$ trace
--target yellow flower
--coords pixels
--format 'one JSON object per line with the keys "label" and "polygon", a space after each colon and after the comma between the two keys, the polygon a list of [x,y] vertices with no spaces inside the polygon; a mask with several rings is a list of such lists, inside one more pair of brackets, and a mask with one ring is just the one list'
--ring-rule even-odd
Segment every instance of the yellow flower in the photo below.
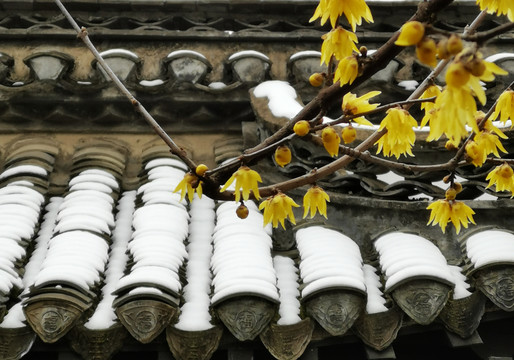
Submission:
{"label": "yellow flower", "polygon": [[393,155],[398,159],[401,154],[414,156],[413,155],[411,148],[415,141],[415,133],[413,127],[417,127],[417,122],[406,110],[398,108],[388,109],[386,117],[382,120],[379,131],[385,128],[387,129],[387,133],[378,140],[375,144],[378,144],[377,154],[382,151],[385,156],[389,156]]}
{"label": "yellow flower", "polygon": [[419,61],[424,64],[434,67],[437,65],[437,60],[436,56],[437,52],[437,48],[436,44],[434,40],[427,37],[421,41],[417,44],[416,49],[416,55]]}
{"label": "yellow flower", "polygon": [[482,11],[487,9],[487,13],[492,14],[496,13],[497,16],[503,15],[507,15],[508,19],[512,22],[514,22],[514,5],[512,0],[477,0],[477,3]]}
{"label": "yellow flower", "polygon": [[273,227],[276,228],[279,222],[285,230],[284,220],[288,217],[291,223],[296,224],[294,215],[291,207],[299,207],[299,205],[294,202],[294,200],[289,197],[281,192],[280,192],[275,195],[270,197],[264,201],[259,205],[259,210],[264,209],[263,218],[264,227],[271,222]]}
{"label": "yellow flower", "polygon": [[423,24],[417,21],[409,21],[402,26],[400,34],[398,38],[395,42],[395,45],[402,46],[408,46],[415,45],[421,41],[424,36],[425,28]]}
{"label": "yellow flower", "polygon": [[[509,89],[503,92],[498,99],[494,112],[491,116],[491,120],[495,120],[501,113],[500,121],[505,124],[508,119],[514,117],[514,91]],[[514,121],[512,121],[511,128],[514,126]]]}
{"label": "yellow flower", "polygon": [[291,154],[291,150],[286,146],[280,146],[276,148],[274,156],[276,162],[279,166],[283,167],[291,162],[292,155]]}
{"label": "yellow flower", "polygon": [[311,126],[310,126],[308,121],[306,120],[301,120],[294,124],[293,129],[294,133],[299,136],[304,136],[308,134],[311,129]]}
{"label": "yellow flower", "polygon": [[312,186],[307,192],[304,196],[303,200],[303,204],[304,210],[303,218],[305,218],[310,210],[310,216],[312,219],[317,211],[327,219],[327,206],[326,202],[330,200],[329,195],[321,188],[317,186]]}
{"label": "yellow flower", "polygon": [[431,222],[433,227],[434,226],[439,224],[444,234],[447,224],[451,221],[455,228],[458,235],[461,229],[461,225],[467,228],[470,222],[476,224],[472,216],[475,212],[468,206],[461,202],[452,200],[442,199],[430,204],[426,209],[431,210],[430,218],[427,224],[428,226]]}
{"label": "yellow flower", "polygon": [[225,191],[233,182],[235,179],[235,201],[239,203],[241,196],[240,190],[242,190],[242,195],[244,200],[249,200],[250,191],[252,191],[256,199],[260,199],[258,187],[258,182],[262,182],[260,175],[255,171],[246,166],[241,166],[227,181],[224,185],[220,191],[221,192]]}
{"label": "yellow flower", "polygon": [[309,21],[311,22],[321,17],[321,24],[323,25],[330,17],[330,21],[333,28],[336,26],[337,19],[344,13],[354,33],[356,29],[356,25],[361,25],[363,19],[369,22],[373,22],[373,18],[370,10],[364,0],[320,0],[320,2],[316,9],[314,14]]}
{"label": "yellow flower", "polygon": [[322,130],[321,138],[322,137],[323,144],[328,153],[333,157],[337,157],[339,149],[340,139],[340,138],[336,131],[330,126],[326,127]]}
{"label": "yellow flower", "polygon": [[322,85],[324,81],[324,76],[320,73],[313,73],[309,78],[309,83],[314,87],[318,87]]}
{"label": "yellow flower", "polygon": [[[425,111],[425,114],[421,122],[420,127],[421,127],[425,126],[428,122],[430,118],[430,112],[435,106],[435,101],[433,102],[427,102],[429,101],[421,103],[421,109]],[[441,90],[439,86],[435,85],[430,85],[422,94],[419,99],[425,99],[439,96],[441,94]]]}
{"label": "yellow flower", "polygon": [[356,56],[349,56],[342,59],[339,63],[334,75],[334,82],[340,81],[340,87],[348,83],[351,85],[358,75],[359,69],[359,65]]}
{"label": "yellow flower", "polygon": [[200,164],[196,167],[195,171],[198,176],[204,176],[208,168],[205,164]]}
{"label": "yellow flower", "polygon": [[445,80],[448,87],[460,87],[464,86],[468,82],[471,75],[470,73],[464,66],[461,62],[454,62],[449,65],[445,75]]}
{"label": "yellow flower", "polygon": [[[372,91],[358,97],[354,94],[350,92],[346,93],[343,98],[342,107],[343,113],[346,115],[354,115],[366,112],[373,110],[379,106],[379,103],[373,104],[369,104],[369,99],[380,94],[380,91]],[[362,116],[351,120],[361,125],[367,125],[371,126],[374,125]]]}
{"label": "yellow flower", "polygon": [[175,193],[180,191],[181,196],[180,201],[184,199],[187,192],[189,202],[193,201],[195,190],[197,193],[199,198],[201,198],[203,192],[202,189],[202,183],[197,176],[190,172],[185,174],[183,179],[179,183],[176,187],[173,192]]}
{"label": "yellow flower", "polygon": [[497,157],[501,157],[498,151],[499,148],[502,152],[507,153],[507,152],[500,141],[497,135],[492,134],[488,131],[484,130],[475,135],[474,140],[483,150],[486,156],[492,153]]}
{"label": "yellow flower", "polygon": [[471,159],[473,164],[477,167],[481,166],[485,161],[486,159],[486,154],[483,148],[478,145],[475,141],[471,141],[467,143],[465,148],[467,156]]}
{"label": "yellow flower", "polygon": [[428,114],[428,119],[430,126],[430,132],[426,141],[438,140],[444,134],[454,146],[458,146],[462,138],[466,137],[468,133],[466,128],[466,124],[471,127],[474,132],[478,133],[478,127],[475,119],[475,115],[477,111],[476,107],[476,103],[469,89],[462,87],[447,86],[437,98],[435,102],[434,107]]}
{"label": "yellow flower", "polygon": [[345,127],[342,131],[342,138],[345,144],[348,144],[352,142],[356,139],[356,131],[354,127],[350,124],[349,126]]}
{"label": "yellow flower", "polygon": [[488,188],[494,185],[496,186],[496,192],[505,191],[510,191],[512,196],[514,196],[514,172],[511,166],[505,163],[496,167],[490,172],[486,178],[486,180],[489,180]]}
{"label": "yellow flower", "polygon": [[354,44],[358,43],[357,36],[353,33],[342,28],[339,27],[332,30],[328,33],[322,36],[323,42],[321,48],[321,64],[325,63],[328,65],[333,55],[338,61],[353,54],[353,51],[358,52],[358,47]]}

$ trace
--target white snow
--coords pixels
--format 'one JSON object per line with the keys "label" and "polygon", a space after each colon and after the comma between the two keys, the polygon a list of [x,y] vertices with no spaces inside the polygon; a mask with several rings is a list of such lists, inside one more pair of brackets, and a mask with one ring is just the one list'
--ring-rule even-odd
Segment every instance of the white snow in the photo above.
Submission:
{"label": "white snow", "polygon": [[470,259],[475,269],[478,269],[487,265],[507,263],[514,263],[514,235],[510,232],[498,230],[484,230],[471,235],[466,242],[466,249],[468,258]]}
{"label": "white snow", "polygon": [[133,215],[132,224],[134,230],[127,247],[134,262],[130,273],[122,277],[116,286],[116,290],[131,290],[140,287],[138,291],[142,292],[153,285],[165,292],[176,296],[182,288],[178,273],[180,267],[188,256],[184,242],[188,234],[189,216],[185,207],[179,202],[179,198],[167,195],[160,200],[158,195],[166,190],[171,193],[185,173],[184,166],[180,161],[170,158],[160,158],[149,161],[144,168],[148,176],[148,182],[138,188],[137,194],[144,194],[142,205],[135,210]]}
{"label": "white snow", "polygon": [[99,54],[104,58],[112,56],[118,56],[122,55],[127,56],[131,58],[136,61],[136,60],[140,59],[139,58],[135,53],[125,49],[112,49],[104,51]]}
{"label": "white snow", "polygon": [[202,54],[198,52],[190,50],[177,50],[179,51],[174,51],[168,54],[167,57],[167,58],[176,57],[180,57],[184,56],[185,57],[193,55],[204,59],[207,60],[205,56]]}
{"label": "white snow", "polygon": [[294,61],[300,58],[307,57],[316,57],[320,58],[321,56],[321,52],[317,51],[313,51],[312,50],[308,51],[301,51],[294,54],[289,58],[289,61]]}
{"label": "white snow", "polygon": [[364,264],[363,268],[365,279],[365,283],[367,291],[367,297],[366,312],[369,314],[373,314],[383,312],[389,310],[385,305],[386,301],[381,290],[382,286],[380,279],[376,272],[376,270],[373,266],[368,264]]}
{"label": "white snow", "polygon": [[158,86],[164,84],[164,81],[161,79],[155,79],[153,80],[141,80],[139,84],[146,87],[151,87]]}
{"label": "white snow", "polygon": [[213,82],[209,84],[208,87],[212,89],[218,90],[226,88],[228,86],[225,83],[221,82]]}
{"label": "white snow", "polygon": [[115,297],[112,293],[116,288],[118,281],[123,275],[128,257],[126,253],[126,248],[132,233],[131,224],[135,203],[136,191],[129,191],[122,194],[117,207],[118,211],[116,219],[116,224],[112,236],[112,240],[111,251],[108,264],[105,273],[105,284],[102,288],[102,298],[90,319],[86,322],[84,326],[89,329],[107,329],[115,323],[117,318],[113,308],[112,303]]}
{"label": "white snow", "polygon": [[462,269],[458,266],[448,265],[453,277],[455,285],[453,295],[453,299],[456,300],[468,297],[472,294],[469,290],[470,286],[467,282],[466,276],[462,273]]}
{"label": "white snow", "polygon": [[280,318],[277,322],[278,325],[291,325],[301,321],[300,314],[300,304],[299,300],[300,292],[298,288],[298,271],[292,259],[284,256],[275,256],[273,259],[274,267],[277,275],[277,287],[279,291],[280,302],[279,311]]}
{"label": "white snow", "polygon": [[47,171],[43,168],[39,166],[33,165],[17,165],[19,166],[12,167],[5,170],[0,174],[0,180],[4,179],[8,177],[23,173],[30,174],[32,174],[40,176],[45,176],[47,175]]}
{"label": "white snow", "polygon": [[262,53],[254,50],[244,50],[246,51],[242,51],[232,54],[228,59],[228,61],[234,61],[234,60],[246,57],[254,57],[259,58],[266,61],[270,61],[268,57]]}
{"label": "white snow", "polygon": [[509,59],[514,59],[514,53],[497,53],[490,56],[485,59],[486,61],[495,63],[496,62],[500,60]]}
{"label": "white snow", "polygon": [[26,321],[23,311],[22,303],[18,302],[9,309],[3,320],[0,324],[0,328],[5,328],[9,329],[22,328],[26,326],[25,319]]}
{"label": "white snow", "polygon": [[379,254],[381,270],[386,279],[385,290],[387,291],[396,285],[410,278],[434,277],[450,283],[454,283],[454,278],[443,255],[435,245],[425,238],[411,234],[399,232],[392,232],[381,236],[376,240],[375,247]]}
{"label": "white snow", "polygon": [[325,290],[336,288],[351,288],[365,293],[366,289],[364,278],[362,259],[358,245],[348,237],[336,231],[320,226],[311,226],[297,231],[296,236],[297,247],[300,254],[301,261],[299,266],[301,277],[305,286],[302,291],[302,297],[306,297],[314,293]]}
{"label": "white snow", "polygon": [[263,97],[267,97],[269,102],[268,105],[274,116],[279,117],[284,117],[291,119],[299,112],[302,110],[303,106],[296,100],[297,96],[296,91],[287,82],[276,80],[271,81],[267,81],[260,84],[254,89],[254,95],[259,98]]}
{"label": "white snow", "polygon": [[214,251],[211,260],[211,267],[214,277],[212,282],[214,286],[214,293],[211,300],[213,304],[226,298],[240,294],[249,293],[263,296],[272,300],[278,301],[279,297],[276,285],[276,275],[271,255],[272,240],[268,233],[269,229],[262,227],[262,215],[258,210],[255,204],[249,201],[247,205],[249,212],[248,218],[243,220],[237,217],[236,210],[239,204],[234,202],[226,202],[220,205],[216,211],[217,221],[213,236]]}
{"label": "white snow", "polygon": [[400,82],[399,81],[398,85],[406,90],[411,91],[415,90],[419,84],[419,82],[415,80],[405,80]]}

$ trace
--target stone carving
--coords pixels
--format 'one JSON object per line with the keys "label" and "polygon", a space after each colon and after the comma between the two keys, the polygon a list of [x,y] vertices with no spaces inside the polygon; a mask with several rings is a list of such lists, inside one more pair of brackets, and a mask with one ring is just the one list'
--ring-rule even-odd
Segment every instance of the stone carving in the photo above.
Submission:
{"label": "stone carving", "polygon": [[399,330],[401,328],[403,319],[403,314],[396,306],[387,311],[379,313],[371,314],[366,313],[359,317],[355,323],[353,328],[355,332],[362,340],[365,344],[378,351],[382,351],[391,345],[396,338]]}
{"label": "stone carving", "polygon": [[353,324],[362,312],[365,305],[364,296],[357,292],[346,290],[335,290],[316,294],[306,302],[306,307],[307,313],[311,316],[329,333],[334,336],[339,336],[344,334]]}
{"label": "stone carving", "polygon": [[175,318],[178,312],[176,307],[160,301],[146,299],[144,300],[130,301],[116,308],[116,313],[120,321],[135,339],[142,343],[148,343],[155,339]]}
{"label": "stone carving", "polygon": [[309,317],[297,323],[290,325],[283,325],[271,324],[260,334],[260,338],[263,344],[274,357],[279,360],[297,360],[303,353],[311,340],[314,327],[314,323]]}
{"label": "stone carving", "polygon": [[480,324],[480,321],[484,313],[485,307],[485,297],[480,292],[476,291],[471,295],[465,298],[455,300],[449,297],[447,304],[442,310],[439,316],[447,329],[463,338],[468,338],[473,334]]}
{"label": "stone carving", "polygon": [[418,279],[400,285],[392,291],[392,296],[396,302],[404,312],[416,322],[422,325],[429,325],[438,315],[447,302],[449,295],[451,289],[449,285],[433,280],[424,280]]}
{"label": "stone carving", "polygon": [[236,298],[225,300],[216,305],[216,310],[219,317],[231,332],[238,340],[242,341],[255,339],[261,333],[271,320],[276,311],[276,305],[267,300],[256,297],[245,296]]}
{"label": "stone carving", "polygon": [[477,280],[476,285],[495,305],[505,311],[514,311],[514,266],[502,267],[498,266],[491,268],[477,271]]}
{"label": "stone carving", "polygon": [[0,359],[7,360],[17,360],[24,356],[30,349],[36,338],[36,336],[30,327],[23,327],[21,328],[16,328],[12,329],[6,328],[0,328]]}
{"label": "stone carving", "polygon": [[72,349],[79,354],[86,360],[108,360],[123,347],[123,340],[127,337],[127,332],[120,323],[118,323],[106,329],[98,330],[92,330],[82,326],[75,327],[70,331],[68,336]]}
{"label": "stone carving", "polygon": [[209,329],[202,331],[186,331],[180,330],[171,326],[166,329],[166,338],[170,349],[174,357],[174,358],[182,360],[209,360],[213,354],[217,349],[223,333],[223,329],[219,326],[215,326]]}
{"label": "stone carving", "polygon": [[82,313],[92,304],[86,304],[73,297],[61,294],[42,294],[30,298],[24,310],[28,323],[40,338],[47,343],[54,343],[62,337],[75,325],[82,315]]}

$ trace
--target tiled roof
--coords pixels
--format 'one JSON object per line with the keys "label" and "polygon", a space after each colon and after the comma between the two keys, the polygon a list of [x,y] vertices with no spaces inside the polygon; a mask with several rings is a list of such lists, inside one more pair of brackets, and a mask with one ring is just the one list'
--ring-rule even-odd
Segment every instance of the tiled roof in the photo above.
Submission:
{"label": "tiled roof", "polygon": [[[314,333],[325,338],[356,333],[367,346],[381,350],[393,344],[403,319],[404,326],[440,323],[465,338],[474,334],[484,313],[500,313],[514,310],[514,302],[510,294],[514,264],[514,233],[505,229],[479,229],[455,240],[462,250],[458,258],[445,258],[447,243],[400,231],[377,234],[372,251],[355,241],[344,229],[308,223],[292,231],[296,244],[290,251],[279,251],[274,244],[278,234],[262,224],[262,214],[249,202],[250,216],[243,221],[236,216],[236,203],[217,203],[205,197],[188,204],[172,191],[183,176],[186,167],[179,161],[155,152],[149,157],[143,157],[137,186],[131,191],[119,187],[124,168],[117,167],[117,158],[83,150],[76,151],[66,190],[61,195],[48,193],[56,151],[51,153],[21,148],[6,160],[0,191],[1,237],[0,270],[1,332],[16,334],[24,346],[14,348],[4,342],[1,347],[4,357],[16,358],[29,349],[36,335],[51,344],[69,333],[74,349],[86,357],[105,358],[123,347],[123,340],[112,346],[91,345],[95,341],[91,334],[128,331],[138,342],[149,343],[165,332],[175,358],[182,358],[184,349],[177,345],[186,334],[216,331],[207,353],[213,353],[223,333],[242,341],[260,339],[277,358],[289,358],[277,344],[277,329],[303,323],[301,319],[312,319],[297,354],[302,354]],[[87,342],[73,343],[78,333],[90,338]],[[451,312],[467,310],[469,316],[455,318]],[[387,339],[377,333],[384,327],[391,326]]]}

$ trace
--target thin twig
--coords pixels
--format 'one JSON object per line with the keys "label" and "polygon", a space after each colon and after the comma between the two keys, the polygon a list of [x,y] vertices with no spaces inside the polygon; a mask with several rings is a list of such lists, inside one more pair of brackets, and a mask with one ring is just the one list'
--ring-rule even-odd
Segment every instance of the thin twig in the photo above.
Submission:
{"label": "thin twig", "polygon": [[78,34],[77,36],[81,39],[91,52],[109,77],[122,94],[129,100],[136,110],[142,115],[144,119],[162,139],[168,146],[173,154],[176,154],[193,172],[196,168],[196,165],[193,160],[188,157],[186,151],[179,147],[150,114],[146,109],[130,92],[119,79],[105,61],[89,38],[86,28],[79,26],[65,7],[60,0],[55,0],[56,4]]}

